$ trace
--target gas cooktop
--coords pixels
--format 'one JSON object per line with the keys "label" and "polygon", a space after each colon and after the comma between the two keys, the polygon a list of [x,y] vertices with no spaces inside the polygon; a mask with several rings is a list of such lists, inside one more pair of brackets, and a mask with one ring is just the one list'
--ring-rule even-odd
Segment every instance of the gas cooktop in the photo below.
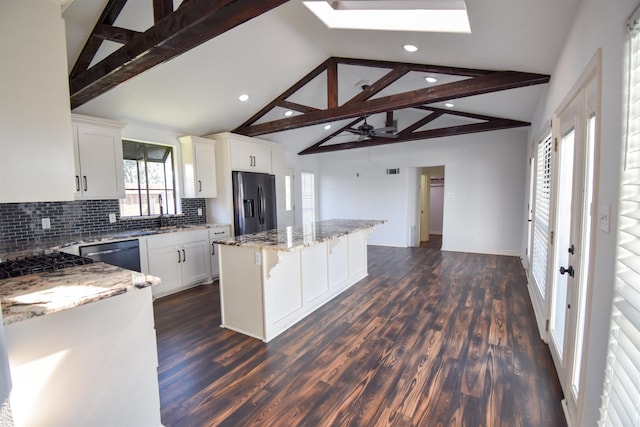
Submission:
{"label": "gas cooktop", "polygon": [[92,259],[61,252],[56,252],[49,254],[27,256],[5,261],[0,263],[0,279],[8,278],[49,271],[53,271],[65,268],[93,263]]}

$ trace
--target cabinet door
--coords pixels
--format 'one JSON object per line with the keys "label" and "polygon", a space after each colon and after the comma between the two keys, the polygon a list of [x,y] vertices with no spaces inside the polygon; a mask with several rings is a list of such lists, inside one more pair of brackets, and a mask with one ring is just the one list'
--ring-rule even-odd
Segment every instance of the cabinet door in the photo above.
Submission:
{"label": "cabinet door", "polygon": [[180,249],[182,256],[181,266],[182,272],[182,285],[186,286],[205,280],[210,276],[209,272],[210,268],[210,260],[207,240],[184,244]]}
{"label": "cabinet door", "polygon": [[270,150],[263,148],[256,144],[251,144],[239,143],[235,141],[231,141],[230,147],[231,157],[231,171],[245,171],[256,172],[271,173],[271,161]]}
{"label": "cabinet door", "polygon": [[218,278],[220,273],[219,264],[219,245],[213,243],[213,240],[218,238],[230,236],[230,226],[225,226],[223,227],[218,227],[209,229],[210,243],[209,247],[209,251],[211,256],[211,278]]}
{"label": "cabinet door", "polygon": [[182,253],[175,247],[162,247],[164,248],[149,249],[148,254],[148,263],[149,269],[148,274],[161,278],[161,284],[152,287],[153,296],[168,294],[177,290],[181,285],[180,268],[182,257]]}
{"label": "cabinet door", "polygon": [[89,199],[113,199],[124,198],[123,158],[122,153],[122,143],[119,129],[84,127],[77,127],[76,154],[76,198]]}
{"label": "cabinet door", "polygon": [[194,142],[195,167],[196,171],[195,187],[195,197],[210,198],[217,196],[215,165],[215,148],[213,144]]}

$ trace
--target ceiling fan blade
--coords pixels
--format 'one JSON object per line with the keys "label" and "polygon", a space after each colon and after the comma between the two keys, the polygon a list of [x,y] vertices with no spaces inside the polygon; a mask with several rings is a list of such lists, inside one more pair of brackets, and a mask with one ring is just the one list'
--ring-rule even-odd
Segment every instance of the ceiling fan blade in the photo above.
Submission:
{"label": "ceiling fan blade", "polygon": [[397,135],[392,133],[378,132],[372,132],[372,135],[370,135],[374,137],[391,138],[397,138]]}
{"label": "ceiling fan blade", "polygon": [[397,127],[395,126],[391,126],[389,127],[377,128],[373,130],[373,131],[377,133],[384,132],[395,132],[397,131]]}
{"label": "ceiling fan blade", "polygon": [[361,131],[360,131],[356,129],[346,128],[348,129],[343,129],[344,132],[349,132],[357,135],[361,135]]}

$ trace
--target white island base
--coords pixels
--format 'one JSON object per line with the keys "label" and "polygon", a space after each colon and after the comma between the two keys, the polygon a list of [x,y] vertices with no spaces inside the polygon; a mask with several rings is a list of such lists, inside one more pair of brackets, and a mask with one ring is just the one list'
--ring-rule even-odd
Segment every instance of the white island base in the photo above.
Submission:
{"label": "white island base", "polygon": [[271,246],[243,245],[234,246],[220,242],[220,289],[222,316],[222,327],[268,342],[321,306],[363,278],[367,276],[367,241],[373,227],[308,245],[283,249]]}

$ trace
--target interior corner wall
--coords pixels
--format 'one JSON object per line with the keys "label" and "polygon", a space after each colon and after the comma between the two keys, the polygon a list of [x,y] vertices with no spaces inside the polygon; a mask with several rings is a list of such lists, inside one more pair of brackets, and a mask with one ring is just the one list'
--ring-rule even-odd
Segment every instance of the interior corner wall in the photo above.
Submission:
{"label": "interior corner wall", "polygon": [[[526,174],[522,167],[526,157],[526,131],[515,129],[387,145],[378,147],[342,151],[320,155],[320,182],[321,218],[370,218],[385,219],[389,222],[377,228],[370,238],[369,244],[404,247],[410,246],[411,226],[409,219],[411,209],[417,210],[419,200],[410,168],[445,165],[445,192],[443,220],[443,250],[510,255],[518,256],[521,244],[521,221],[523,213]],[[386,168],[400,168],[400,175],[386,175]]]}
{"label": "interior corner wall", "polygon": [[[622,152],[623,94],[623,66],[625,59],[626,21],[638,4],[638,0],[624,0],[609,2],[590,0],[582,0],[579,5],[578,11],[558,62],[553,72],[547,95],[539,106],[531,128],[531,141],[542,132],[545,122],[553,118],[554,113],[576,83],[594,55],[601,49],[602,59],[600,128],[599,177],[596,187],[599,203],[611,203],[611,232],[596,231],[595,236],[595,255],[593,261],[593,282],[589,299],[591,305],[586,317],[586,334],[582,363],[584,374],[582,381],[585,399],[579,403],[577,425],[584,426],[597,425],[605,366],[615,270],[615,256],[620,168]],[[522,169],[528,163],[525,157],[521,164]]]}

